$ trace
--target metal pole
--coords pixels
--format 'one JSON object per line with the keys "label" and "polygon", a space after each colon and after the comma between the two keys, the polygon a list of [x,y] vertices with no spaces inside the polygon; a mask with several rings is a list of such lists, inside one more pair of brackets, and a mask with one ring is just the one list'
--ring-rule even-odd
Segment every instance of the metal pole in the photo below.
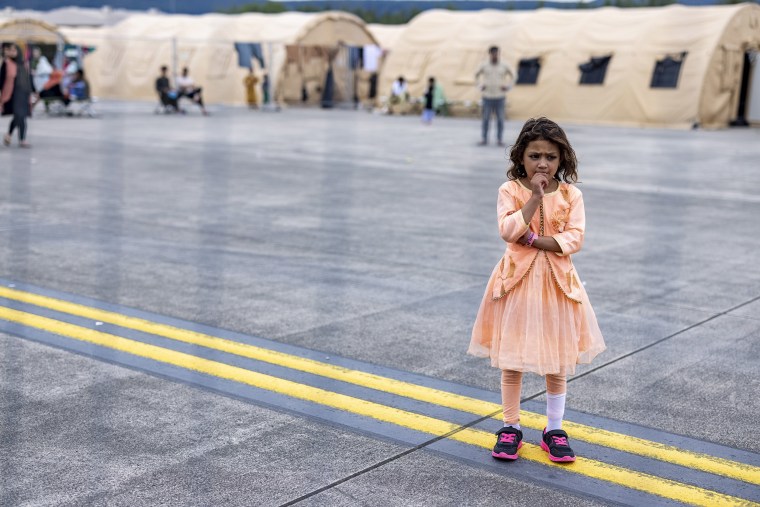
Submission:
{"label": "metal pole", "polygon": [[345,106],[349,108],[354,108],[354,91],[353,70],[351,66],[351,48],[347,45],[345,48],[346,82],[346,95],[345,99],[346,103]]}
{"label": "metal pole", "polygon": [[64,61],[64,46],[65,48],[63,37],[59,35],[57,39],[56,50],[56,54],[54,58],[54,65],[56,69],[62,69]]}
{"label": "metal pole", "polygon": [[173,36],[171,40],[172,46],[172,68],[173,82],[176,87],[176,82],[178,74],[178,68],[177,70],[178,65],[177,42],[177,38]]}
{"label": "metal pole", "polygon": [[276,99],[274,95],[274,90],[277,88],[273,86],[275,76],[273,74],[274,69],[273,62],[273,42],[267,42],[267,56],[265,63],[267,70],[268,78],[266,81],[267,89],[266,91],[269,98],[269,103],[263,105],[262,110],[267,111],[280,111],[280,106],[276,103]]}

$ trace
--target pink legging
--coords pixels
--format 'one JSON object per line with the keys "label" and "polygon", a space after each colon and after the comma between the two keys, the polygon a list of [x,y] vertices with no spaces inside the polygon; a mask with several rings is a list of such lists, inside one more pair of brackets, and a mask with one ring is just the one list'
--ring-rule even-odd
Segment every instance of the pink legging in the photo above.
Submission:
{"label": "pink legging", "polygon": [[[501,388],[503,412],[503,420],[505,424],[515,424],[519,423],[519,415],[521,394],[522,378],[522,372],[510,370],[502,370],[501,383]],[[562,394],[566,393],[566,376],[562,375],[546,375],[546,389],[548,394]]]}

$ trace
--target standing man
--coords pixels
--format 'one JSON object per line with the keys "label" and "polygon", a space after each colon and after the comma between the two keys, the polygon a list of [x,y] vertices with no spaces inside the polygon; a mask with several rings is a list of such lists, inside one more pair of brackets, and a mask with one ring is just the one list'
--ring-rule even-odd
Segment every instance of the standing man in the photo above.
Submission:
{"label": "standing man", "polygon": [[495,113],[497,121],[497,140],[499,147],[504,145],[502,140],[505,109],[505,94],[511,88],[514,77],[514,72],[510,66],[499,61],[499,48],[493,45],[489,50],[489,62],[483,64],[478,70],[475,77],[480,86],[482,94],[482,138],[478,146],[485,146],[487,143],[490,118]]}

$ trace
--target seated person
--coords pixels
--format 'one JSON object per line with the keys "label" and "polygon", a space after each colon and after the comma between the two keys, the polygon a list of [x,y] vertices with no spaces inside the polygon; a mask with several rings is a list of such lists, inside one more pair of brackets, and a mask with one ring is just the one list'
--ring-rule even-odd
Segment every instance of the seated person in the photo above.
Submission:
{"label": "seated person", "polygon": [[42,53],[41,49],[38,47],[34,47],[32,51],[32,61],[31,63],[34,86],[36,90],[42,90],[45,84],[49,79],[52,72],[53,68],[49,61]]}
{"label": "seated person", "polygon": [[44,84],[39,93],[39,98],[44,101],[46,112],[49,108],[49,104],[50,102],[59,100],[63,102],[64,106],[68,106],[69,102],[70,102],[68,97],[64,92],[62,88],[63,72],[59,69],[53,69],[50,73],[48,80]]}
{"label": "seated person", "polygon": [[178,92],[180,97],[185,96],[198,103],[204,115],[208,114],[205,108],[202,97],[202,88],[196,87],[193,79],[189,75],[189,71],[187,67],[184,67],[181,75],[177,79],[177,84]]}
{"label": "seated person", "polygon": [[90,99],[89,84],[84,77],[84,73],[81,69],[76,71],[73,81],[69,84],[69,99],[77,101],[85,101]]}
{"label": "seated person", "polygon": [[407,113],[409,109],[409,102],[410,96],[409,96],[407,84],[403,76],[399,76],[392,84],[388,110],[389,114],[392,114],[397,111],[403,114]]}
{"label": "seated person", "polygon": [[173,108],[176,113],[180,111],[178,103],[178,93],[172,89],[167,75],[168,69],[167,65],[160,68],[161,76],[155,80],[155,88],[160,98],[161,104],[165,107]]}
{"label": "seated person", "polygon": [[403,101],[408,101],[409,97],[407,85],[403,76],[399,76],[396,81],[392,82],[391,95],[391,102],[397,103]]}

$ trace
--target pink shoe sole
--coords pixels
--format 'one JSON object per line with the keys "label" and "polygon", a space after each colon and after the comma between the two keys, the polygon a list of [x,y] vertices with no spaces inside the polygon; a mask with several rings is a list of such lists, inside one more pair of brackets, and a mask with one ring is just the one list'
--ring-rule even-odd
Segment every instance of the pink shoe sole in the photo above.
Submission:
{"label": "pink shoe sole", "polygon": [[542,450],[547,452],[549,459],[554,462],[573,462],[577,459],[573,456],[569,456],[558,458],[551,455],[549,448],[543,441],[540,444]]}
{"label": "pink shoe sole", "polygon": [[[499,459],[508,460],[513,460],[511,461],[518,459],[518,454],[511,455],[504,452],[497,453],[492,451],[492,457]],[[522,442],[521,441],[518,445],[518,450],[523,446]]]}

